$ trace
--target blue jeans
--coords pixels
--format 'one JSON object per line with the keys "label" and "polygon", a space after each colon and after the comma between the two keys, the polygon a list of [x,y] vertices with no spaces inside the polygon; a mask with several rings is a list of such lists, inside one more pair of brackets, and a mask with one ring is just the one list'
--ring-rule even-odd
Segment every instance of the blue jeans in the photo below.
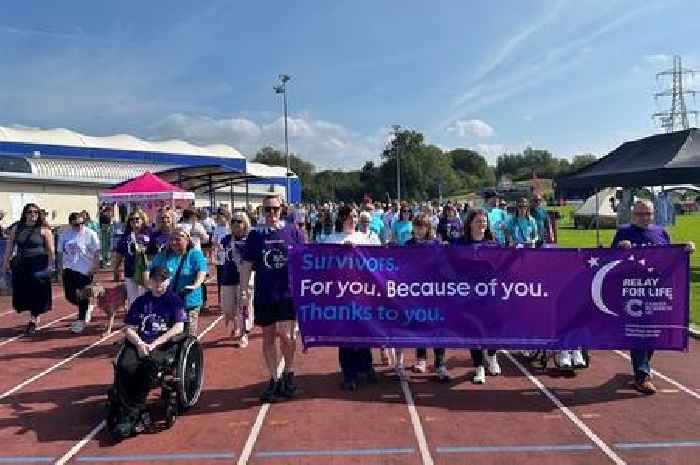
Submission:
{"label": "blue jeans", "polygon": [[635,349],[630,351],[632,365],[636,381],[640,383],[644,382],[651,373],[650,361],[654,352],[653,350]]}

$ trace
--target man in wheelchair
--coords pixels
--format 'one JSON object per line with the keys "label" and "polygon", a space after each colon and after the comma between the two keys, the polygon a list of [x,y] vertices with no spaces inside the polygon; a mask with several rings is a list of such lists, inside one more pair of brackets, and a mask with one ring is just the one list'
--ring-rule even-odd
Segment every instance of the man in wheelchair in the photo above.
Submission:
{"label": "man in wheelchair", "polygon": [[158,267],[151,271],[147,285],[149,291],[135,300],[126,315],[124,328],[125,340],[115,363],[115,386],[110,390],[109,399],[108,425],[113,436],[120,438],[125,438],[142,431],[151,423],[145,408],[146,399],[150,390],[158,385],[158,376],[178,359],[184,341],[190,345],[197,342],[182,337],[187,317],[182,299],[173,292],[170,285],[170,277],[167,269]]}

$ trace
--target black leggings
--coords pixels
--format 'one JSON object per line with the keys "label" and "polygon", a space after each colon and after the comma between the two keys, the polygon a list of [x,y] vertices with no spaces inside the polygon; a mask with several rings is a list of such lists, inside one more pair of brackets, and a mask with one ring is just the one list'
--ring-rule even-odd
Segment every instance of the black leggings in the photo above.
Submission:
{"label": "black leggings", "polygon": [[[474,367],[484,366],[484,357],[482,349],[471,349],[470,352]],[[488,350],[488,355],[492,356],[496,354],[497,350]]]}
{"label": "black leggings", "polygon": [[126,413],[135,418],[145,408],[145,404],[150,388],[151,380],[159,366],[169,355],[174,355],[178,346],[169,342],[155,350],[147,358],[140,358],[136,347],[127,340],[117,364],[116,384],[120,402]]}
{"label": "black leggings", "polygon": [[91,284],[93,280],[92,276],[85,275],[71,269],[64,269],[63,274],[63,283],[65,298],[71,303],[78,306],[78,319],[84,321],[86,316],[87,310],[90,302],[89,299],[78,299],[77,291]]}
{"label": "black leggings", "polygon": [[344,380],[349,381],[355,381],[359,373],[369,373],[372,369],[372,356],[370,348],[339,347],[339,361]]}
{"label": "black leggings", "polygon": [[[433,350],[435,361],[435,367],[436,369],[444,365],[445,352],[445,348],[434,348]],[[416,348],[416,358],[420,360],[427,360],[427,348]]]}

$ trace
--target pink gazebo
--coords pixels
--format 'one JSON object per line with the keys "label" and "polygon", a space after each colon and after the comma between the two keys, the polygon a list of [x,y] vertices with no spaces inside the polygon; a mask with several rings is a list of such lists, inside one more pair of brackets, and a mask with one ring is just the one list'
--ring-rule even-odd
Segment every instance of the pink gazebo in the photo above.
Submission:
{"label": "pink gazebo", "polygon": [[101,204],[106,203],[127,205],[129,209],[140,207],[148,213],[149,217],[153,218],[158,209],[167,206],[185,208],[193,204],[195,199],[195,194],[168,183],[149,171],[139,176],[116,186],[107,191],[100,193],[98,197]]}

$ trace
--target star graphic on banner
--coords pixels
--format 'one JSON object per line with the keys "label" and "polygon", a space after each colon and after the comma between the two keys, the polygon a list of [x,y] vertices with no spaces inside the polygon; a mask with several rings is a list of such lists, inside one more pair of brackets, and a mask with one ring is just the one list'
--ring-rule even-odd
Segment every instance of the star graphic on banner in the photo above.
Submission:
{"label": "star graphic on banner", "polygon": [[627,259],[630,261],[635,261],[635,259],[634,255],[632,255]]}
{"label": "star graphic on banner", "polygon": [[651,267],[647,269],[649,273],[653,272],[655,270],[653,269],[655,268]]}
{"label": "star graphic on banner", "polygon": [[643,267],[644,266],[646,265],[646,261],[645,259],[641,259],[640,261],[639,259],[639,265],[640,263]]}
{"label": "star graphic on banner", "polygon": [[599,266],[599,259],[600,258],[591,256],[587,262],[591,268]]}

